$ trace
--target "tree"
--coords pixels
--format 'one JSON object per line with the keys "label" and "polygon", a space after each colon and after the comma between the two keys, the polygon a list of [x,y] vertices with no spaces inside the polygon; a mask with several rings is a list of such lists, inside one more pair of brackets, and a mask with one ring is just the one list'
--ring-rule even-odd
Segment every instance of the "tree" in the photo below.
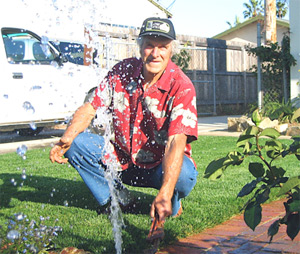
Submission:
{"label": "tree", "polygon": [[282,18],[286,16],[288,8],[288,5],[287,0],[277,0],[276,3],[276,15],[278,18]]}
{"label": "tree", "polygon": [[260,14],[263,14],[264,12],[264,8],[262,2],[262,0],[249,0],[249,4],[247,3],[245,3],[243,4],[246,9],[243,13],[244,14],[244,18],[249,18],[254,17]]}
{"label": "tree", "polygon": [[[249,3],[245,3],[243,4],[246,9],[243,13],[244,14],[244,18],[249,18],[254,17],[260,14],[263,15],[264,15],[264,5],[262,2],[262,0],[249,0]],[[277,18],[283,18],[286,16],[288,8],[288,0],[276,0],[276,14]]]}
{"label": "tree", "polygon": [[277,41],[277,26],[276,7],[276,1],[274,0],[265,0],[265,6],[264,15],[265,13],[264,19],[265,39],[265,43],[269,43],[273,42],[273,43]]}
{"label": "tree", "polygon": [[230,27],[231,28],[235,26],[236,26],[241,23],[239,17],[237,16],[235,16],[235,20],[233,25],[232,26],[231,22],[228,21],[226,22]]}

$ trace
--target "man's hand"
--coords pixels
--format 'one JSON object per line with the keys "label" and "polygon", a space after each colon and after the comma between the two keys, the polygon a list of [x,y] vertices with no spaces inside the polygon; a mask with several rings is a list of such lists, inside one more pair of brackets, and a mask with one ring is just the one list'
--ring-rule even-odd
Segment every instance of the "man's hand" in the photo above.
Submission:
{"label": "man's hand", "polygon": [[58,143],[54,145],[50,152],[50,159],[52,163],[56,162],[61,164],[63,163],[67,163],[68,159],[67,158],[63,158],[63,156],[68,149],[70,148],[72,141],[67,138],[62,137]]}
{"label": "man's hand", "polygon": [[172,215],[172,206],[171,199],[167,197],[165,197],[161,194],[159,193],[154,200],[151,206],[150,215],[153,219],[155,217],[155,213],[157,213],[159,217],[159,221],[164,221],[168,216]]}
{"label": "man's hand", "polygon": [[52,162],[65,163],[69,160],[68,159],[62,157],[65,153],[70,147],[73,141],[77,136],[77,135],[85,130],[89,125],[94,117],[96,113],[96,111],[92,106],[90,103],[86,103],[79,108],[77,110],[74,114],[72,119],[63,136],[57,144],[51,149],[50,154],[50,159]]}

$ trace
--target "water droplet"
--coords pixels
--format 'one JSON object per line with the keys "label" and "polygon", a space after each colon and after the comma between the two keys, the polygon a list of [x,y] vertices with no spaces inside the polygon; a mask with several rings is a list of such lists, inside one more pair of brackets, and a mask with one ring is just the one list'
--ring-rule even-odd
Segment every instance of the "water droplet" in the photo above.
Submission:
{"label": "water droplet", "polygon": [[7,234],[7,239],[12,240],[18,239],[20,236],[20,235],[19,231],[15,230],[10,230]]}
{"label": "water droplet", "polygon": [[42,44],[46,44],[47,45],[49,41],[48,37],[44,36],[41,37],[41,42]]}
{"label": "water droplet", "polygon": [[17,213],[19,214],[15,214],[15,216],[16,220],[20,221],[24,219],[26,216],[23,214],[21,213]]}
{"label": "water droplet", "polygon": [[25,101],[23,104],[23,108],[27,113],[34,114],[35,112],[35,110],[31,103],[29,101]]}
{"label": "water droplet", "polygon": [[58,68],[59,68],[59,64],[55,61],[52,61],[51,64],[53,67]]}
{"label": "water droplet", "polygon": [[36,124],[33,122],[32,123],[31,121],[30,126],[32,130],[36,130],[37,128]]}
{"label": "water droplet", "polygon": [[16,151],[17,154],[22,157],[25,156],[26,153],[28,148],[27,147],[27,146],[23,144],[24,145],[19,146]]}

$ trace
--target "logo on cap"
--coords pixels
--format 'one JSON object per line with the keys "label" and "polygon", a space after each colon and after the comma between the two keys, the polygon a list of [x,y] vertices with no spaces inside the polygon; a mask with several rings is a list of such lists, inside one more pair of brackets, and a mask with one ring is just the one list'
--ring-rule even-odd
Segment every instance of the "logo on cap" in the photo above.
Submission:
{"label": "logo on cap", "polygon": [[166,22],[158,20],[151,20],[147,22],[146,26],[145,31],[159,31],[164,33],[168,33],[170,32],[170,28],[169,24],[166,23]]}

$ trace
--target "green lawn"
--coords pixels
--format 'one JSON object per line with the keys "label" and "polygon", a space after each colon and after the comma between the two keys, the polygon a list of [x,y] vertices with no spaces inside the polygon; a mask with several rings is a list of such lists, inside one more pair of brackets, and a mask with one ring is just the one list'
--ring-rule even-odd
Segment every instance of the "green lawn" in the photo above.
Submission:
{"label": "green lawn", "polygon": [[[0,155],[0,225],[4,226],[9,217],[16,213],[22,212],[30,219],[38,220],[40,216],[49,217],[48,224],[52,225],[56,219],[60,219],[57,224],[63,228],[62,233],[54,240],[59,248],[72,246],[96,253],[115,253],[113,236],[110,221],[107,215],[97,215],[95,211],[97,204],[77,172],[69,165],[52,164],[48,158],[50,148],[31,150],[26,153],[28,159],[24,160],[15,153]],[[236,197],[242,186],[252,179],[245,165],[228,169],[224,177],[216,181],[204,179],[203,174],[206,167],[212,160],[224,156],[235,147],[236,137],[218,137],[200,136],[198,141],[193,143],[193,157],[197,164],[199,173],[198,182],[192,192],[183,202],[184,211],[181,217],[168,219],[165,225],[165,239],[161,246],[167,245],[183,237],[194,234],[220,223],[238,213],[243,204],[244,200]],[[145,240],[151,224],[149,213],[149,206],[157,191],[151,189],[135,188],[130,188],[138,199],[136,214],[123,214],[125,226],[122,232],[123,246],[122,253],[143,253],[143,250],[149,247]],[[298,163],[297,159],[291,156],[279,162],[287,170],[289,175],[296,174]],[[288,140],[284,140],[285,143],[292,143]]]}

